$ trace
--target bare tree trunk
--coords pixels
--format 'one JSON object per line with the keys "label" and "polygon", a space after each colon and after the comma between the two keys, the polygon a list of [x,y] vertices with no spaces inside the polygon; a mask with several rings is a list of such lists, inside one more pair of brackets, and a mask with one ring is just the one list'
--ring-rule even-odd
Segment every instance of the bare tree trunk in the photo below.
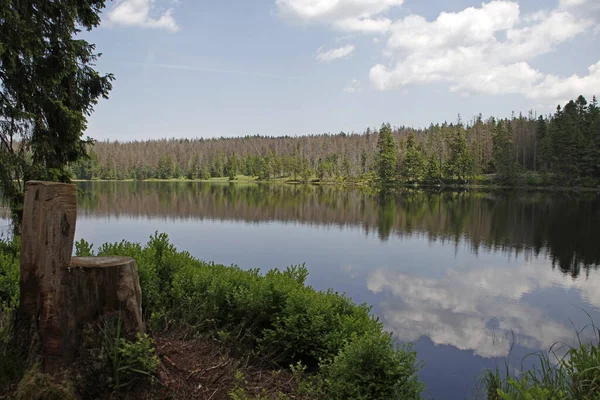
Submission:
{"label": "bare tree trunk", "polygon": [[[41,357],[43,371],[56,372],[71,363],[77,356],[84,328],[106,313],[121,313],[125,329],[131,333],[142,332],[144,328],[141,316],[141,293],[135,260],[124,257],[84,257],[72,259],[77,210],[76,186],[67,184],[32,181],[26,184],[23,218],[20,289],[20,306],[15,340],[27,351]],[[31,343],[37,344],[32,349]]]}

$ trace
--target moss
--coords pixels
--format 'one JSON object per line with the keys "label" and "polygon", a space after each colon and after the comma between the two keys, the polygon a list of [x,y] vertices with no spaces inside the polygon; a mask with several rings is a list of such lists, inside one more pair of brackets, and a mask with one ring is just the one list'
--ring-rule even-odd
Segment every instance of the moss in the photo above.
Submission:
{"label": "moss", "polygon": [[15,398],[18,400],[74,400],[77,398],[74,394],[72,385],[68,382],[58,382],[51,376],[40,372],[39,365],[35,364],[32,368],[27,371],[18,386]]}

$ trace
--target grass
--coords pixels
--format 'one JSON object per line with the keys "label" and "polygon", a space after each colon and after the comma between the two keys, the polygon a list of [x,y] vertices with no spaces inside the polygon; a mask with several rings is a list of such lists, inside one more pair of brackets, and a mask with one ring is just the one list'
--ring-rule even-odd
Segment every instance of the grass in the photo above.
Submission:
{"label": "grass", "polygon": [[503,372],[499,368],[485,371],[481,380],[481,385],[488,400],[564,400],[568,399],[579,400],[600,400],[600,331],[592,322],[592,328],[594,332],[594,340],[590,342],[582,340],[581,331],[577,332],[578,344],[573,347],[557,343],[546,352],[537,352],[527,356],[535,359],[537,367],[518,371],[518,373],[511,373],[507,363]]}

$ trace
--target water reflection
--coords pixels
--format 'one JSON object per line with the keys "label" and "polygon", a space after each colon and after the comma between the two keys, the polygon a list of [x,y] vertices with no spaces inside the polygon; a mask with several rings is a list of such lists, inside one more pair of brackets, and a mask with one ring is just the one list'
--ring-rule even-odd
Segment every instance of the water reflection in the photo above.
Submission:
{"label": "water reflection", "polygon": [[[533,351],[546,349],[557,342],[575,344],[574,328],[569,321],[563,321],[554,313],[550,314],[546,308],[547,304],[539,305],[533,304],[525,297],[552,289],[561,289],[564,299],[572,303],[568,296],[564,296],[569,290],[577,293],[581,298],[577,303],[600,308],[600,277],[596,274],[576,280],[568,279],[538,262],[526,262],[517,268],[505,268],[481,266],[465,270],[449,269],[441,278],[427,278],[390,270],[377,269],[368,276],[368,288],[374,293],[387,293],[387,299],[380,304],[380,311],[387,325],[400,340],[415,341],[425,334],[437,345],[451,345],[462,350],[472,350],[475,355],[488,358],[508,356],[515,344]],[[585,313],[574,308],[569,315],[580,323],[585,324]]]}
{"label": "water reflection", "polygon": [[279,221],[338,226],[361,226],[367,235],[375,234],[384,242],[392,236],[399,237],[423,235],[431,242],[459,244],[463,240],[469,244],[471,253],[477,254],[482,250],[500,252],[514,256],[523,255],[527,261],[540,256],[549,257],[553,266],[574,277],[600,264],[600,203],[596,194],[582,194],[535,192],[439,192],[408,190],[395,195],[377,196],[358,190],[346,190],[330,187],[267,185],[221,185],[197,183],[135,182],[90,182],[79,184],[82,190],[79,201],[81,215],[209,219],[255,222]]}

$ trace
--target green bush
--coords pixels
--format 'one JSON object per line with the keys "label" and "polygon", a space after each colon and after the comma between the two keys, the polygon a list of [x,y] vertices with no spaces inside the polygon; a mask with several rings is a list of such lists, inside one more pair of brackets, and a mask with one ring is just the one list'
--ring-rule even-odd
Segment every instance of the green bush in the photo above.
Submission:
{"label": "green bush", "polygon": [[2,314],[8,312],[16,308],[19,301],[19,295],[20,253],[20,241],[18,237],[13,239],[0,239],[0,332],[2,329]]}
{"label": "green bush", "polygon": [[118,318],[105,320],[103,332],[102,352],[101,353],[111,374],[110,384],[116,389],[120,389],[131,387],[134,383],[139,382],[153,381],[155,375],[160,364],[159,358],[155,355],[154,344],[148,335],[138,333],[135,340],[131,341],[122,336],[121,327],[121,320]]}
{"label": "green bush", "polygon": [[411,349],[410,345],[397,347],[389,334],[381,333],[365,335],[347,343],[333,359],[322,364],[327,398],[335,400],[343,400],[350,399],[363,400],[378,399],[401,400],[420,399],[420,394],[424,389],[423,385],[418,381],[417,374],[421,366],[417,361],[415,352]]}
{"label": "green bush", "polygon": [[[305,285],[308,272],[304,266],[294,266],[281,270],[272,270],[263,275],[258,269],[244,270],[236,266],[226,266],[203,262],[194,258],[188,252],[177,252],[165,234],[154,234],[145,247],[134,243],[124,242],[101,245],[97,255],[117,255],[133,257],[137,261],[142,289],[145,315],[151,317],[151,326],[156,326],[166,319],[198,333],[208,333],[232,340],[236,350],[273,361],[284,367],[300,362],[312,372],[326,371],[330,384],[329,395],[340,399],[350,392],[371,399],[418,398],[422,387],[415,374],[420,368],[413,351],[406,347],[395,347],[389,334],[383,332],[382,324],[370,314],[370,308],[365,305],[355,305],[349,297],[332,291],[321,292]],[[344,380],[351,378],[357,381],[342,391]],[[366,379],[356,379],[357,374]]]}

